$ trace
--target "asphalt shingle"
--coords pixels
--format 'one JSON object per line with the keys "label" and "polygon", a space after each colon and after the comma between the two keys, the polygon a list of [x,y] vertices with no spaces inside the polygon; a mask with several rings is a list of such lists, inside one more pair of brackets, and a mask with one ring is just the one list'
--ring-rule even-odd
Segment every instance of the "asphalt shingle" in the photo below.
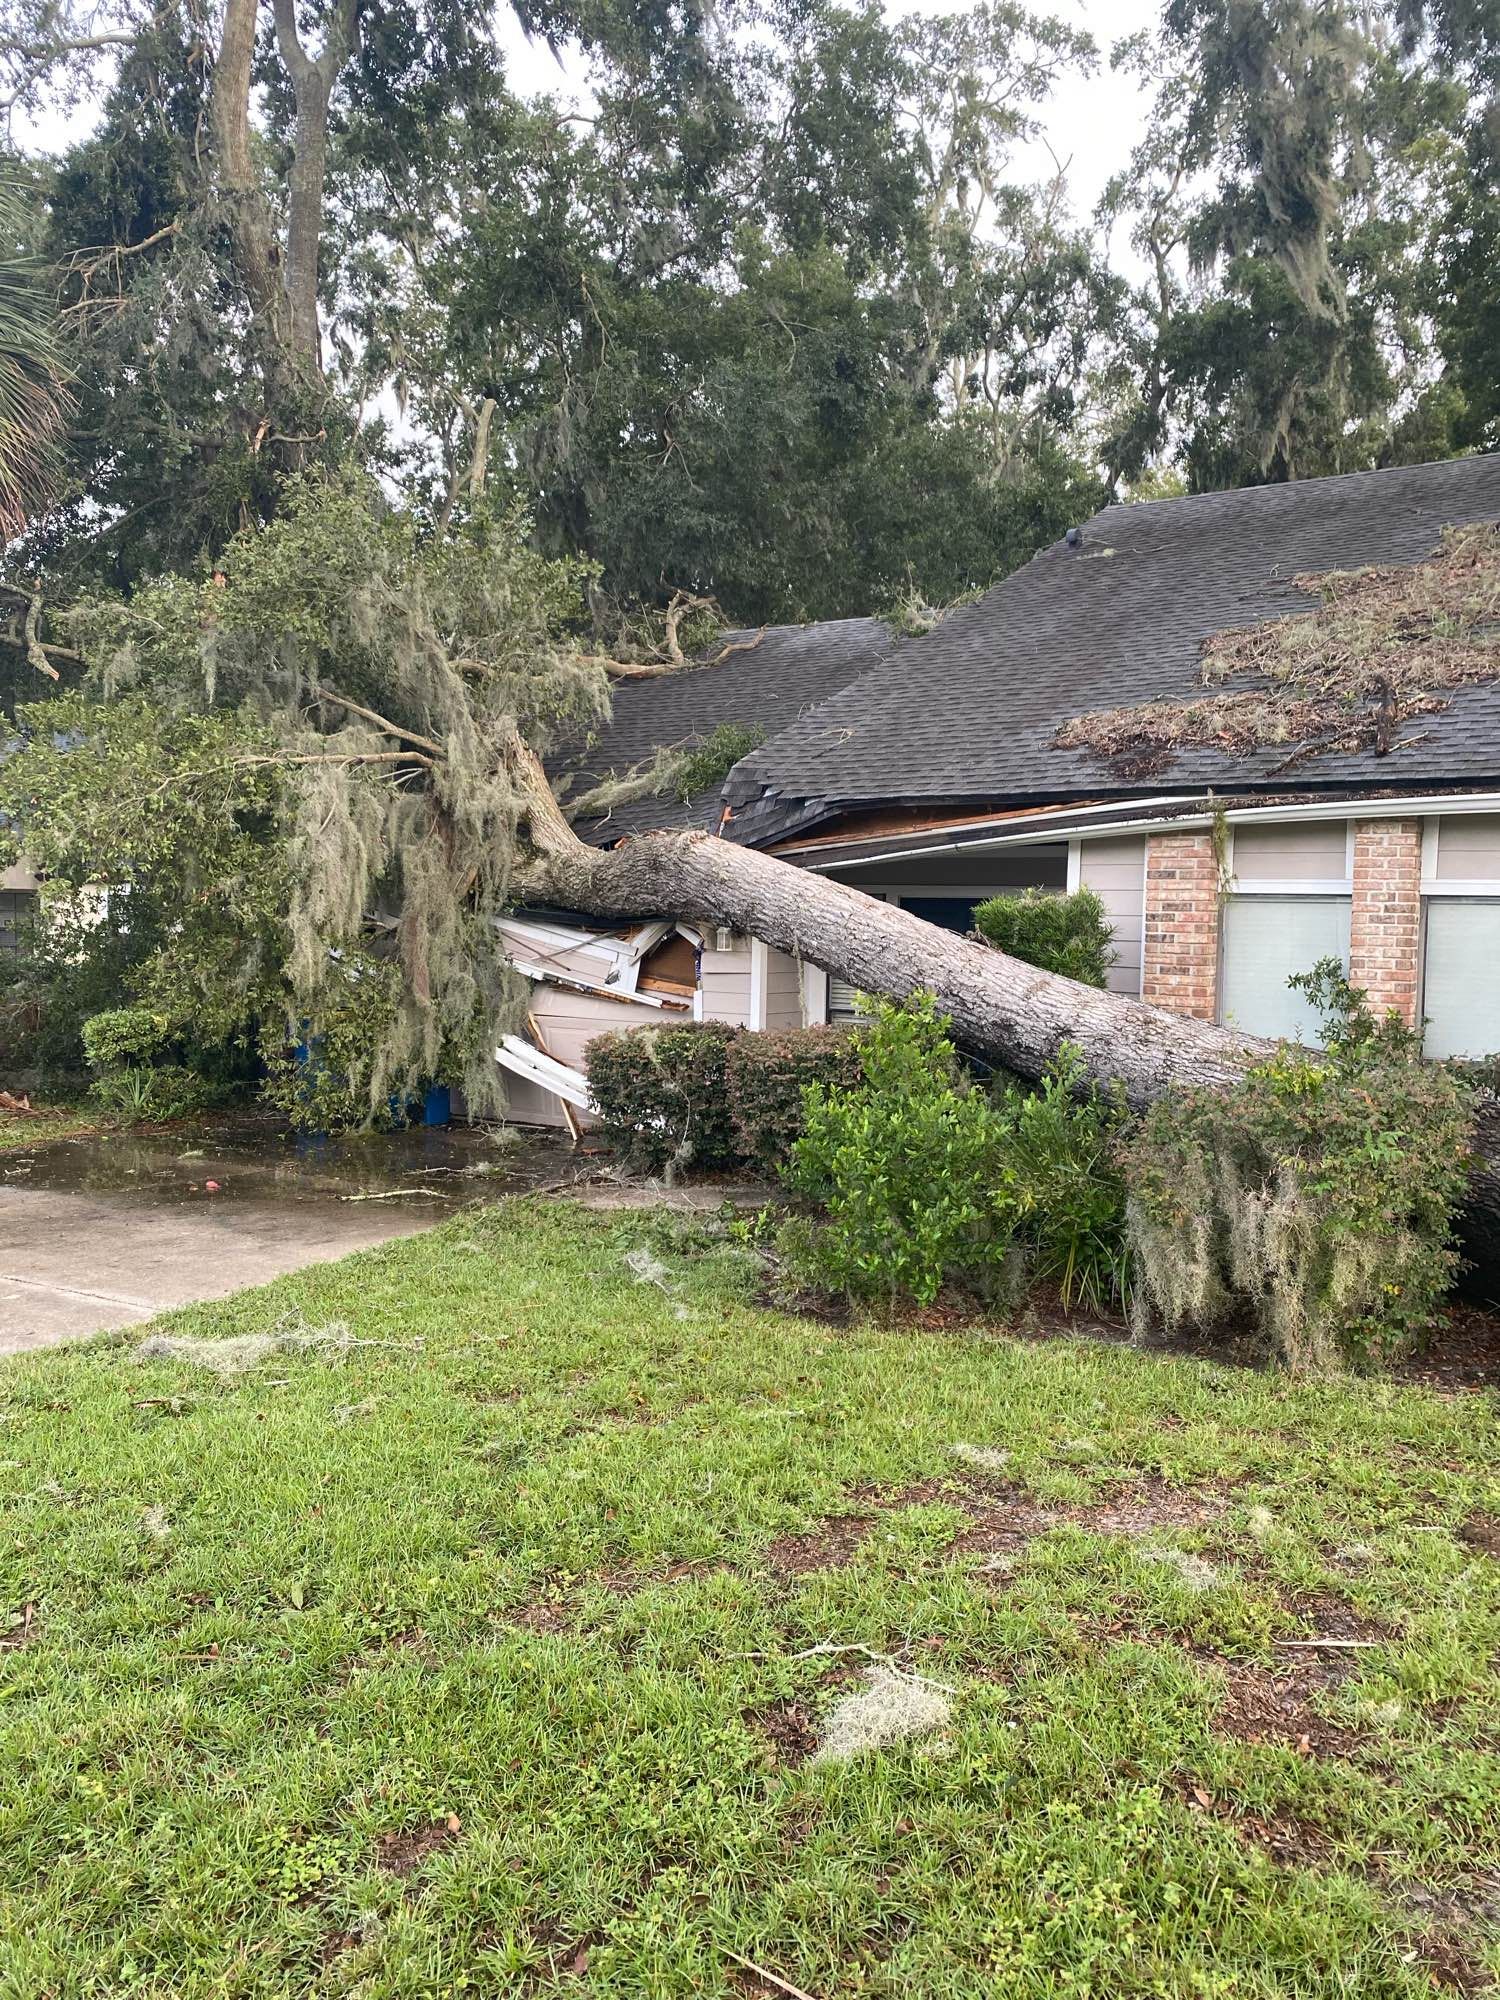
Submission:
{"label": "asphalt shingle", "polygon": [[[723,723],[747,724],[774,737],[790,728],[805,710],[822,702],[877,665],[899,642],[883,621],[863,618],[767,629],[762,637],[714,665],[693,666],[678,673],[617,684],[611,720],[589,746],[575,746],[555,761],[570,777],[570,794],[576,798],[605,775],[622,775],[648,762],[658,749],[695,746]],[[603,843],[649,828],[718,825],[721,788],[717,786],[686,803],[666,797],[640,799],[615,809],[604,819],[579,824],[584,837]],[[725,640],[736,644],[757,639],[754,629],[725,634]]]}
{"label": "asphalt shingle", "polygon": [[[1052,748],[1060,724],[1085,712],[1189,694],[1198,687],[1203,643],[1217,631],[1307,612],[1316,603],[1291,582],[1297,574],[1419,561],[1432,553],[1445,526],[1500,519],[1500,455],[1105,509],[1084,525],[1076,548],[1059,542],[924,637],[889,646],[880,662],[805,713],[735,768],[726,790],[739,838],[762,838],[808,815],[810,800],[834,809],[859,803],[952,800],[996,803],[1192,788],[1239,789],[1277,783],[1285,749],[1239,757],[1200,748],[1182,753],[1147,785],[1121,783],[1096,756]],[[1446,712],[1422,721],[1420,742],[1383,759],[1371,753],[1325,755],[1297,767],[1298,788],[1468,782],[1500,778],[1500,683],[1462,690]]]}

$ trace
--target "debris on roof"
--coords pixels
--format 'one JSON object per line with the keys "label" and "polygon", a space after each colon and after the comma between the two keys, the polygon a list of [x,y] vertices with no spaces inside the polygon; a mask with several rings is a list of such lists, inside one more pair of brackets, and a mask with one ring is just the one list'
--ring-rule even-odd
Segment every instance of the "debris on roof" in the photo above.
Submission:
{"label": "debris on roof", "polygon": [[1418,564],[1297,575],[1296,588],[1322,597],[1321,606],[1305,615],[1225,630],[1204,642],[1200,682],[1205,689],[1248,678],[1252,686],[1095,711],[1066,721],[1053,738],[1057,748],[1090,751],[1130,777],[1150,776],[1167,767],[1185,746],[1215,748],[1240,757],[1267,746],[1287,747],[1280,771],[1332,750],[1386,756],[1426,740],[1425,733],[1402,737],[1408,722],[1443,712],[1460,686],[1500,679],[1500,524],[1483,523],[1445,531],[1435,553]]}

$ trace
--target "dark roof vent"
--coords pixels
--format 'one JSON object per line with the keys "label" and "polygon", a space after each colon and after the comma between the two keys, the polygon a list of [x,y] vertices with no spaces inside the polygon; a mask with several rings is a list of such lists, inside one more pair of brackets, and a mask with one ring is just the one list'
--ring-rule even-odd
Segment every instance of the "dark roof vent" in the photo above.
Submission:
{"label": "dark roof vent", "polygon": [[1066,545],[1071,548],[1076,548],[1081,545],[1082,537],[1082,529],[1076,526],[1067,529],[1065,536]]}

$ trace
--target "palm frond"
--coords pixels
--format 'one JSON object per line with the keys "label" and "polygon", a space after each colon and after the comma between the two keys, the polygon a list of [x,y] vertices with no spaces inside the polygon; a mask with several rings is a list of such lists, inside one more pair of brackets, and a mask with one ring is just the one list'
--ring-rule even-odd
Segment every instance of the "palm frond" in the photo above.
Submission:
{"label": "palm frond", "polygon": [[66,386],[54,305],[35,264],[23,249],[27,233],[24,194],[13,182],[0,181],[0,537],[7,541],[19,535],[55,494],[61,472],[66,415],[72,401]]}

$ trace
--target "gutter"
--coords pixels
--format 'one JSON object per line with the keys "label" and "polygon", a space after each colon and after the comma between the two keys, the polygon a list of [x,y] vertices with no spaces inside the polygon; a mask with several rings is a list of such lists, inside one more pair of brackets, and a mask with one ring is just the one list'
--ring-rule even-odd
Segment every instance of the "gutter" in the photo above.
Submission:
{"label": "gutter", "polygon": [[[1166,798],[1142,803],[1158,809],[1155,816],[1140,818],[1121,816],[1120,806],[1083,808],[1069,818],[1112,812],[1117,816],[1084,829],[1081,837],[1122,831],[1147,833],[1178,828],[1210,828],[1221,814],[1230,825],[1251,823],[1272,824],[1364,818],[1408,817],[1433,812],[1500,812],[1500,792],[1446,793],[1395,798],[1347,799],[1299,805],[1247,806],[1162,815],[1159,808],[1173,802]],[[976,825],[976,838],[890,849],[871,855],[830,854],[816,859],[804,859],[811,850],[782,849],[782,856],[818,873],[834,868],[878,867],[899,861],[988,851],[996,848],[1050,843],[1075,829],[1060,817],[1026,830],[984,837],[987,822]]]}

